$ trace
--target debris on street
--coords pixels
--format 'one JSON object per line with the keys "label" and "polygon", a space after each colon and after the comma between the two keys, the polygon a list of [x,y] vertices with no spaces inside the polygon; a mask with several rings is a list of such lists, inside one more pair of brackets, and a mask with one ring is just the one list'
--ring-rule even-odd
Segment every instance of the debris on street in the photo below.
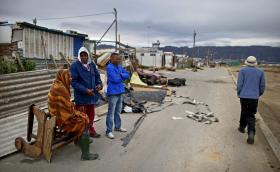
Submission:
{"label": "debris on street", "polygon": [[185,118],[181,117],[172,116],[172,120],[180,120]]}

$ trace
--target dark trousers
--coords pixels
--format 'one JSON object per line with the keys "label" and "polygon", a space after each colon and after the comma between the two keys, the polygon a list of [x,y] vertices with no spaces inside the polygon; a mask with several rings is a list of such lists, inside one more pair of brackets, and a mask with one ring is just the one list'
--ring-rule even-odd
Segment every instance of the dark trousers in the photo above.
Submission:
{"label": "dark trousers", "polygon": [[256,118],[255,120],[255,115],[257,111],[258,103],[258,99],[250,99],[240,98],[241,109],[240,122],[240,127],[244,128],[248,127],[247,129],[248,133],[252,132],[255,133],[255,124]]}

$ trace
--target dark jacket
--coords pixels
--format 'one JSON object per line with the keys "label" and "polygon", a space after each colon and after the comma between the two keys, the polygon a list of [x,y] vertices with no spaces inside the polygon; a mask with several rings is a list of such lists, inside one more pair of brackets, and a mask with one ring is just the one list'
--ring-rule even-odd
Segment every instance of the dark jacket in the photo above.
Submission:
{"label": "dark jacket", "polygon": [[[89,65],[90,71],[89,71],[83,66],[81,62],[77,60],[77,61],[72,64],[70,70],[71,70],[71,74],[72,80],[71,84],[74,90],[74,99],[75,103],[79,105],[83,105],[96,104],[97,100],[98,100],[99,96],[96,90],[96,86],[98,85],[102,85],[102,82],[100,78],[100,75],[97,69],[95,64],[91,62]],[[87,93],[87,89],[93,89],[94,91],[94,96],[88,96]]]}
{"label": "dark jacket", "polygon": [[121,65],[118,65],[118,66],[111,63],[110,62],[107,66],[107,94],[108,96],[112,95],[116,95],[121,94],[125,92],[125,86],[123,82],[124,81],[128,79],[129,79],[129,73],[124,69],[123,69]]}

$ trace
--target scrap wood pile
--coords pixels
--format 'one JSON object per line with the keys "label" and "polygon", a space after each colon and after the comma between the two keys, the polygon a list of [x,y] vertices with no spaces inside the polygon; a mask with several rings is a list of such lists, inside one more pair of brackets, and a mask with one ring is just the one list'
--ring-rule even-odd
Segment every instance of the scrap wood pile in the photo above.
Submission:
{"label": "scrap wood pile", "polygon": [[[175,96],[177,95],[171,97],[167,100],[164,101],[173,102],[176,104],[188,104],[194,106],[194,112],[187,110],[184,112],[187,114],[186,117],[195,121],[204,123],[205,124],[211,124],[215,122],[219,122],[219,119],[216,117],[215,116],[214,112],[212,112],[208,104],[201,102],[198,101],[193,98],[188,97],[179,96]],[[177,120],[177,117],[173,117],[176,118]]]}
{"label": "scrap wood pile", "polygon": [[[155,72],[143,71],[143,69],[136,69],[136,72],[134,72],[135,74],[142,82],[140,85],[147,85],[152,86],[156,85],[161,86],[177,86],[177,87],[181,86],[185,86],[186,84],[186,79],[184,78],[173,78],[171,79],[167,78],[167,77]],[[134,83],[133,81],[132,84],[134,84]],[[135,84],[139,84],[137,83],[135,83]]]}
{"label": "scrap wood pile", "polygon": [[107,64],[110,60],[110,57],[111,53],[108,53],[104,52],[106,53],[101,53],[100,55],[96,57],[96,61],[99,68],[104,69],[105,69]]}
{"label": "scrap wood pile", "polygon": [[[124,64],[126,69],[131,73],[131,77],[130,84],[134,85],[151,86],[157,85],[158,86],[184,86],[186,81],[186,79],[182,78],[174,78],[170,79],[156,72],[157,70],[154,68],[151,70],[144,71],[141,67],[140,69],[137,59],[127,59],[123,61]],[[110,60],[110,54],[112,53],[102,53],[97,57],[96,61],[99,68],[100,69],[106,70],[106,66]],[[175,70],[171,69],[169,69],[173,71]]]}
{"label": "scrap wood pile", "polygon": [[135,94],[135,92],[130,90],[124,95],[123,110],[123,112],[127,113],[130,112],[138,113],[142,113],[146,114],[160,111],[170,106],[175,105],[180,105],[187,104],[193,106],[194,110],[194,111],[187,110],[185,111],[186,115],[186,117],[195,121],[200,122],[206,124],[211,124],[215,122],[219,122],[219,120],[211,110],[208,104],[201,102],[189,97],[177,96],[174,94],[170,96],[166,96],[166,92],[160,91],[158,91],[151,93],[141,91]]}

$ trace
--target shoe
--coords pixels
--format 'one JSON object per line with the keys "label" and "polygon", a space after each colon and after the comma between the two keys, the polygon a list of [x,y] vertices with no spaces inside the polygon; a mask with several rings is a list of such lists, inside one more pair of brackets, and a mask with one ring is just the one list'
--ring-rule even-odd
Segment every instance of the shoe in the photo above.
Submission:
{"label": "shoe", "polygon": [[245,128],[239,127],[238,130],[239,132],[244,133],[245,133]]}
{"label": "shoe", "polygon": [[107,132],[106,136],[111,139],[114,139],[114,134],[113,136],[112,132],[108,133]]}
{"label": "shoe", "polygon": [[123,128],[119,128],[121,129],[115,129],[115,131],[120,132],[127,132],[127,130]]}
{"label": "shoe", "polygon": [[82,161],[89,160],[94,160],[98,159],[99,155],[97,154],[93,154],[89,152],[89,149],[90,139],[88,134],[83,134],[80,139],[79,138],[78,144],[80,147],[82,152],[81,159]]}
{"label": "shoe", "polygon": [[247,142],[249,144],[254,144],[254,135],[256,135],[252,132],[249,132]]}
{"label": "shoe", "polygon": [[90,137],[95,138],[100,138],[102,136],[100,134],[96,133],[93,134],[92,132],[90,135]]}

